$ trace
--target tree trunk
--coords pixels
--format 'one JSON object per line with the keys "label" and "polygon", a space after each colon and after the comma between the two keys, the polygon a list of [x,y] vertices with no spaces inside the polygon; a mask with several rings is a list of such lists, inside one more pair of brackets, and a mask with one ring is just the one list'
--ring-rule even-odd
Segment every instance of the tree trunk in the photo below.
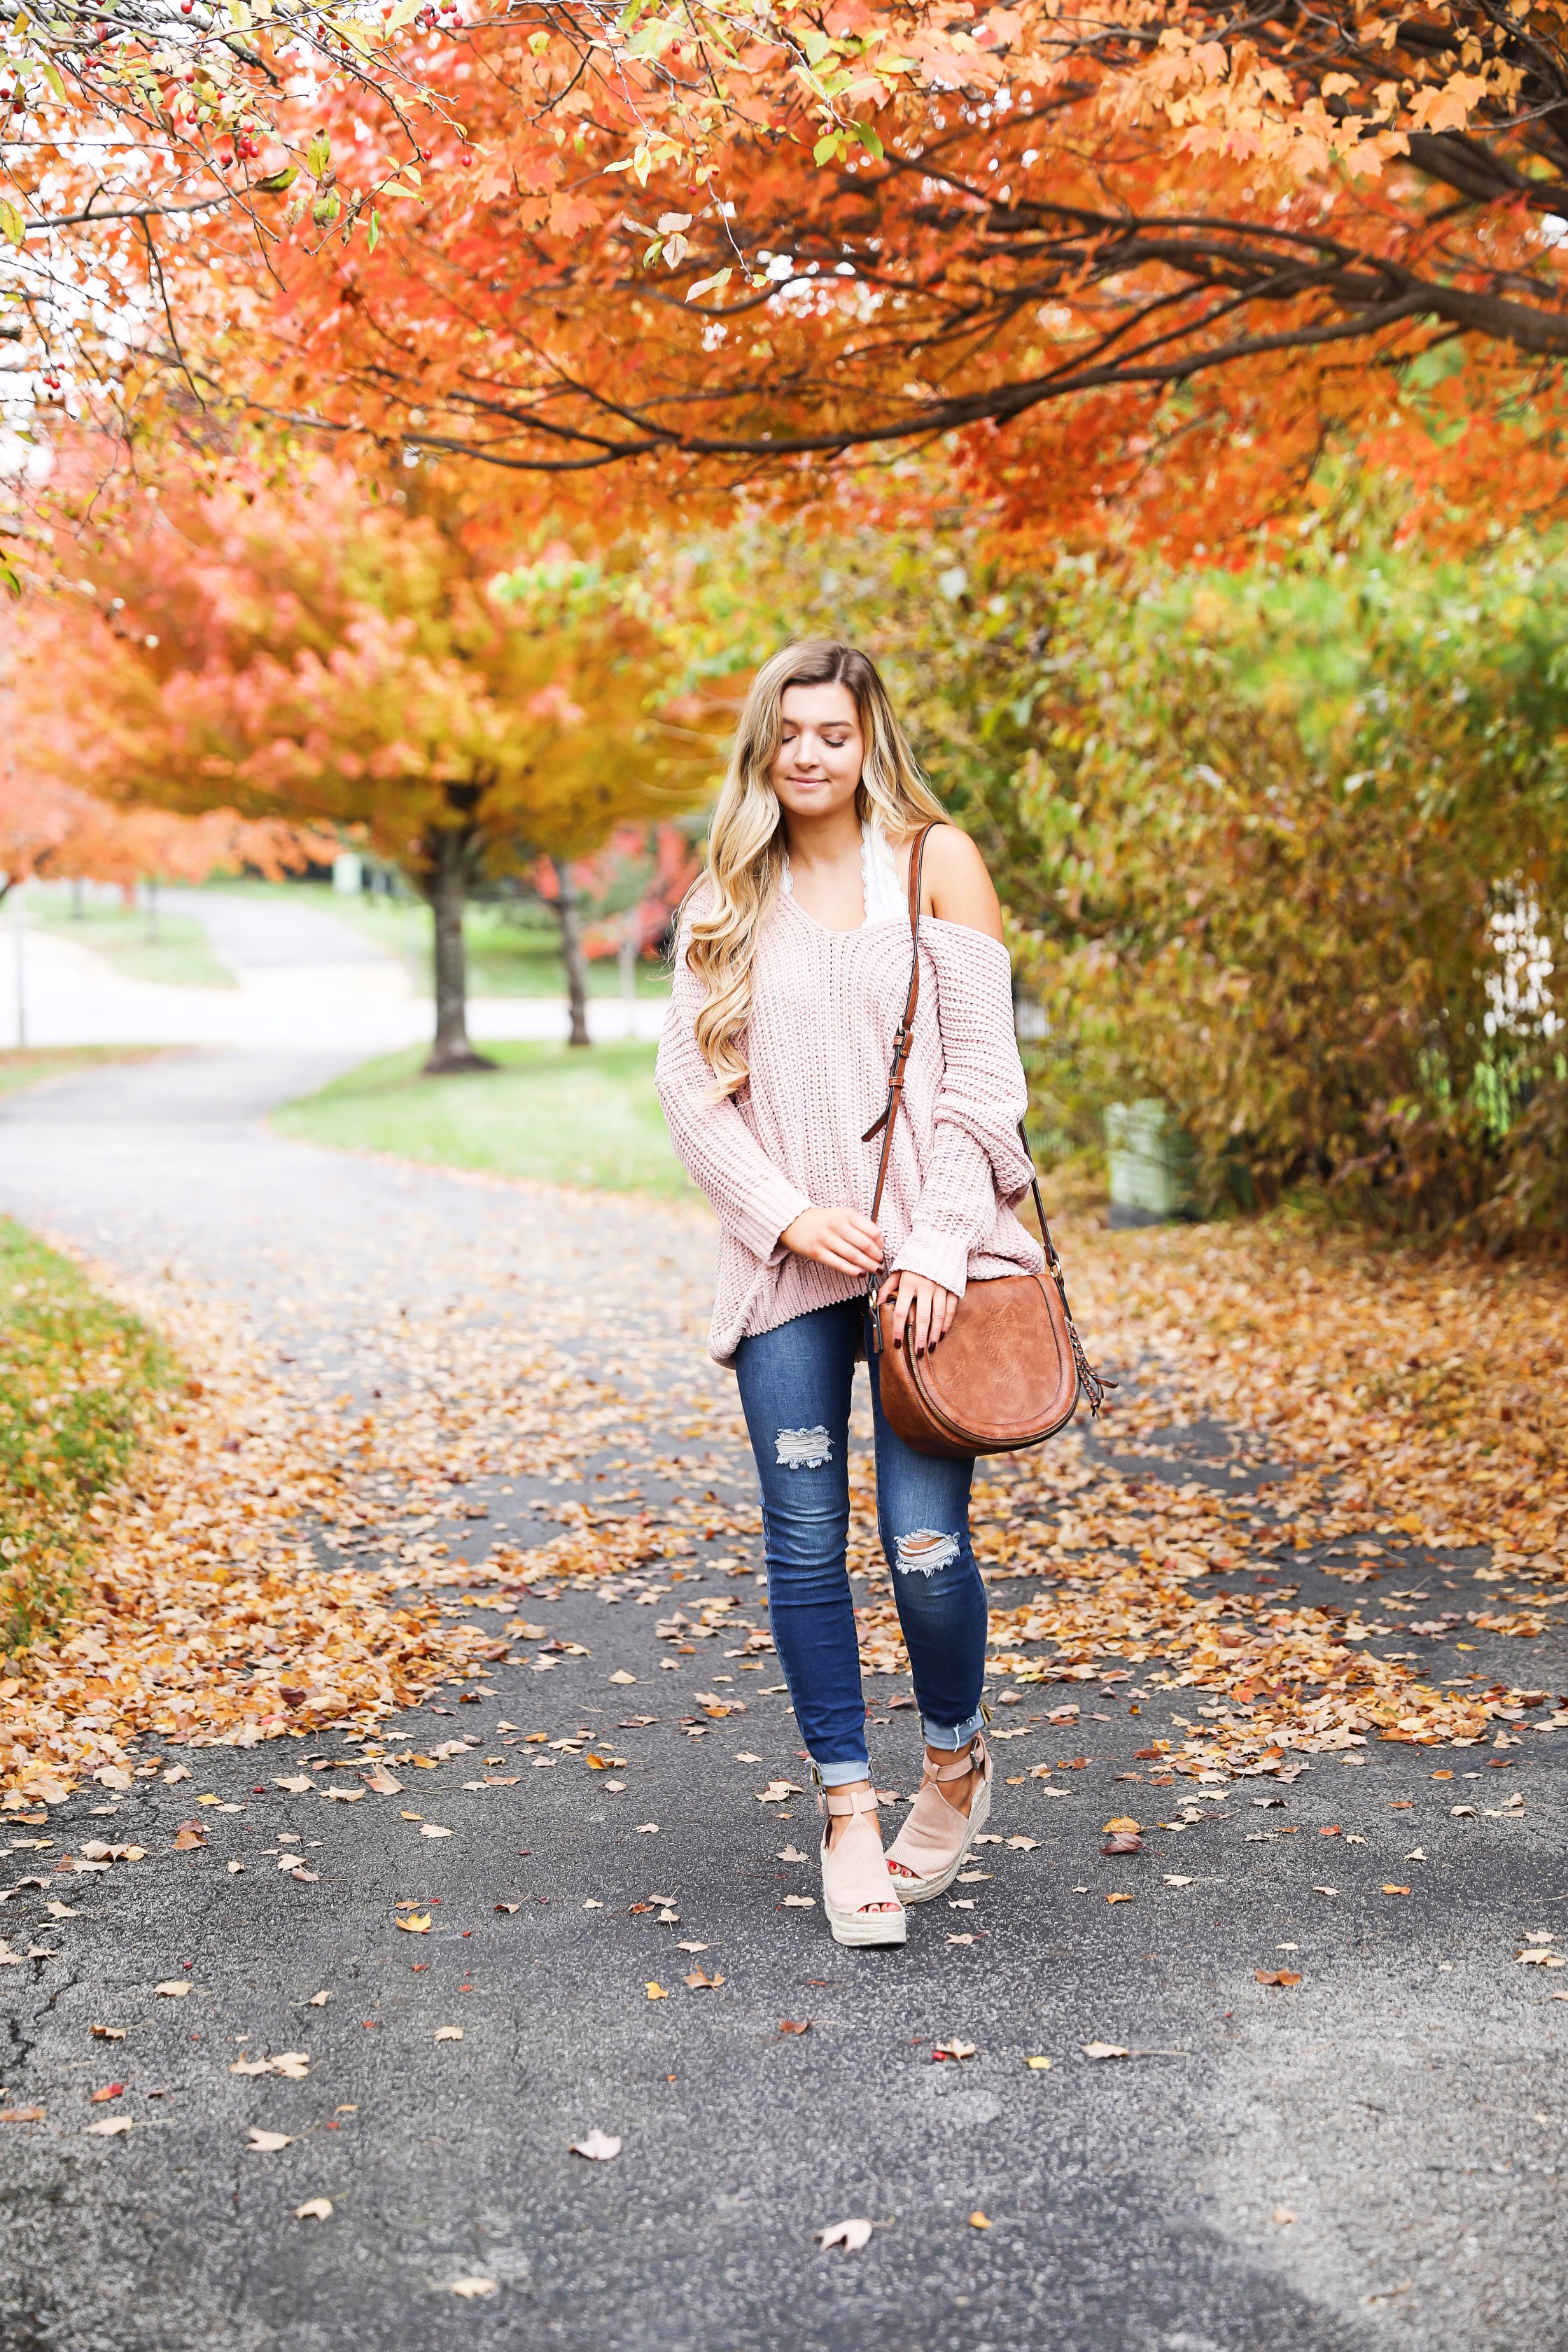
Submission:
{"label": "tree trunk", "polygon": [[590,1044],[586,1018],[586,978],[578,922],[578,894],[566,863],[555,858],[552,864],[558,885],[557,910],[561,929],[561,947],[569,996],[571,1025],[568,1045],[586,1048]]}
{"label": "tree trunk", "polygon": [[467,971],[464,917],[472,836],[465,827],[437,830],[430,843],[419,882],[433,915],[433,971],[436,1009],[436,1030],[432,1050],[423,1068],[426,1076],[494,1069],[497,1064],[474,1051],[467,1034]]}
{"label": "tree trunk", "polygon": [[628,910],[625,916],[618,956],[621,992],[626,1036],[631,1040],[637,1034],[636,973],[637,959],[640,951],[642,925],[641,909],[639,905]]}

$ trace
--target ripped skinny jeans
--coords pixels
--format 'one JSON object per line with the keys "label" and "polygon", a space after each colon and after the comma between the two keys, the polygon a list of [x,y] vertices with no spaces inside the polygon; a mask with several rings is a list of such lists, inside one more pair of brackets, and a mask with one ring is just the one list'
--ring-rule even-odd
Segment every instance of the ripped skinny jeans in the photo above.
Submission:
{"label": "ripped skinny jeans", "polygon": [[[846,1560],[849,1513],[847,1444],[852,1383],[865,1321],[862,1301],[851,1300],[807,1313],[739,1344],[734,1365],[759,1476],[772,1631],[802,1735],[823,1783],[831,1787],[867,1779],[869,1771],[857,1633]],[[906,1446],[883,1418],[875,1357],[870,1359],[879,1533],[889,1566],[925,1739],[931,1747],[961,1749],[982,1726],[987,1598],[971,1548],[967,1509],[974,1463],[922,1456]]]}

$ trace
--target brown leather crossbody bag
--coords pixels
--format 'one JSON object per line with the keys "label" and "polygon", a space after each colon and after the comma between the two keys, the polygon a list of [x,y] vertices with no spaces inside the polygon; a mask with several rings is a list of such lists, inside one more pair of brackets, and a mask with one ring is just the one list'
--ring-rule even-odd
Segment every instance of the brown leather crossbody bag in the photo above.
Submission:
{"label": "brown leather crossbody bag", "polygon": [[[1029,1448],[1057,1433],[1071,1421],[1080,1392],[1097,1415],[1108,1383],[1089,1367],[1082,1349],[1031,1162],[1031,1185],[1044,1246],[1046,1271],[970,1282],[958,1304],[951,1328],[938,1347],[917,1358],[909,1345],[893,1346],[895,1309],[877,1303],[883,1275],[872,1277],[868,1293],[871,1349],[878,1358],[880,1401],[889,1424],[907,1444],[922,1454],[953,1458]],[[922,866],[930,824],[920,830],[911,845],[908,889],[913,954],[906,1004],[895,1035],[887,1108],[861,1140],[883,1137],[870,1217],[879,1217],[920,994],[919,943]]]}

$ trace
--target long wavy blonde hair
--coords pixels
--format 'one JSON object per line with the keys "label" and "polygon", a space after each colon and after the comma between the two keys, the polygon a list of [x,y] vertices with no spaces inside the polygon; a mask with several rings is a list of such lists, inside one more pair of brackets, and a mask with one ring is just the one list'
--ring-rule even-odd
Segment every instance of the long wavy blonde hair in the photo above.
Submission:
{"label": "long wavy blonde hair", "polygon": [[759,670],[742,711],[709,833],[706,880],[711,904],[691,923],[687,961],[707,990],[694,1025],[698,1046],[715,1074],[720,1099],[743,1087],[750,1072],[740,1045],[751,1011],[752,966],[762,929],[776,902],[785,855],[782,812],[770,778],[783,734],[782,698],[790,687],[842,683],[854,697],[866,748],[856,799],[861,821],[875,817],[893,840],[945,813],[922,776],[873,662],[855,647],[833,641],[810,641],[784,646]]}

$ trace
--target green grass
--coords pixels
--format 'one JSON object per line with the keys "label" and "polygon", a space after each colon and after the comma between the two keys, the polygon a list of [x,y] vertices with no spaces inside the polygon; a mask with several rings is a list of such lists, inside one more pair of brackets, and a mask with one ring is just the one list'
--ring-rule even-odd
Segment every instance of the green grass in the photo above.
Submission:
{"label": "green grass", "polygon": [[28,922],[100,953],[122,978],[184,987],[234,989],[237,984],[232,971],[214,955],[201,923],[188,916],[159,914],[155,938],[148,938],[148,918],[142,910],[99,903],[87,905],[79,918],[64,901],[36,898],[28,911]]}
{"label": "green grass", "polygon": [[151,1058],[163,1048],[113,1045],[84,1045],[72,1047],[0,1049],[0,1096],[94,1066]]}
{"label": "green grass", "polygon": [[[465,932],[469,960],[468,987],[473,995],[563,997],[566,992],[554,918],[534,908],[528,921],[497,905],[473,904],[467,910]],[[217,877],[209,887],[261,898],[282,890],[337,919],[406,965],[420,990],[429,992],[431,918],[424,902],[363,894],[338,894],[328,884],[240,882]],[[642,960],[637,969],[637,997],[658,1001],[669,993],[668,973],[661,961]],[[587,965],[588,993],[595,998],[619,996],[619,973],[616,960],[598,959]]]}
{"label": "green grass", "polygon": [[276,1112],[272,1125],[285,1134],[328,1146],[384,1151],[422,1162],[561,1184],[696,1198],[696,1192],[673,1155],[653,1086],[654,1047],[643,1043],[607,1044],[575,1051],[554,1043],[487,1043],[483,1049],[502,1066],[495,1072],[428,1078],[419,1076],[423,1047],[381,1058]]}
{"label": "green grass", "polygon": [[94,1539],[87,1514],[95,1499],[121,1476],[175,1369],[162,1342],[132,1315],[95,1293],[71,1264],[9,1219],[0,1219],[0,1650],[18,1651],[58,1624]]}

